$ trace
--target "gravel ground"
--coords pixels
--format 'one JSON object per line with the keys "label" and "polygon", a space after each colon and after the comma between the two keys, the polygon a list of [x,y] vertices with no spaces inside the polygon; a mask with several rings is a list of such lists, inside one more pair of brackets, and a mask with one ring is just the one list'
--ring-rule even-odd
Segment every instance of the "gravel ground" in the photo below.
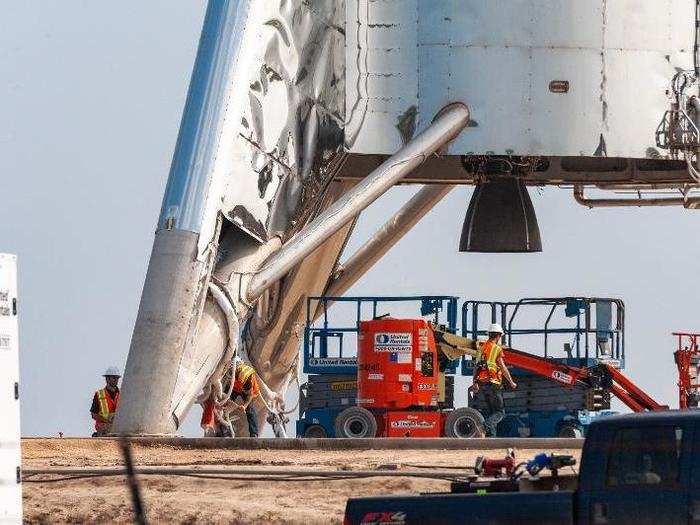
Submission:
{"label": "gravel ground", "polygon": [[[413,493],[450,490],[448,481],[398,477],[392,478],[382,477],[350,480],[298,481],[243,481],[161,476],[141,476],[140,484],[148,518],[150,522],[194,523],[341,523],[346,500],[351,497],[396,493]],[[132,450],[135,463],[140,466],[179,466],[247,468],[275,467],[280,469],[349,470],[369,470],[388,465],[393,468],[414,470],[419,466],[449,467],[473,465],[476,456],[502,457],[506,451],[448,450],[354,450],[346,451],[186,449],[160,445],[133,445]],[[25,523],[131,523],[132,507],[124,476],[23,484]],[[73,439],[26,439],[22,443],[23,469],[74,467],[105,467],[122,465],[121,455],[115,442],[107,440]],[[536,451],[516,451],[517,458],[532,457]],[[578,450],[561,450],[557,453],[581,454]]]}

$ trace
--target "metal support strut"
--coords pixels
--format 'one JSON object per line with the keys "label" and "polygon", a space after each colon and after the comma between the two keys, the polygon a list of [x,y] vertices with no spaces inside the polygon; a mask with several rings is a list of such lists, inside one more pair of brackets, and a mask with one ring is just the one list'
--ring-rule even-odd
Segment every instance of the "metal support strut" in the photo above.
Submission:
{"label": "metal support strut", "polygon": [[341,264],[336,272],[337,277],[331,282],[324,295],[329,296],[341,296],[351,287],[398,242],[437,204],[456,186],[450,185],[427,185],[420,190],[380,228],[376,232],[364,245],[348,258],[346,262]]}
{"label": "metal support strut", "polygon": [[281,278],[298,263],[324,241],[404,177],[420,165],[431,155],[437,152],[451,141],[469,124],[469,111],[467,106],[461,103],[453,103],[442,110],[430,126],[400,149],[342,197],[317,217],[305,228],[281,247],[249,281],[244,297],[251,303],[261,296],[263,292]]}

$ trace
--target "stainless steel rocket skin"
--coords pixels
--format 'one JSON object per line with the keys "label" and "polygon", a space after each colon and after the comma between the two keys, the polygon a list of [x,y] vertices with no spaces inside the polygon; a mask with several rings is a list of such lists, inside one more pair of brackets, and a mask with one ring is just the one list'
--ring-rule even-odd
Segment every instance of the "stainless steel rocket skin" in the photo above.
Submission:
{"label": "stainless steel rocket skin", "polygon": [[[526,185],[567,184],[642,188],[661,184],[673,188],[696,184],[684,165],[655,146],[654,132],[669,103],[667,88],[676,70],[693,68],[694,4],[693,0],[658,0],[651,2],[588,0],[527,0],[516,3],[486,0],[210,0],[164,199],[125,372],[121,404],[113,429],[118,434],[174,434],[200,392],[217,391],[221,372],[233,351],[247,357],[271,391],[283,392],[295,372],[306,296],[346,289],[455,184],[474,184],[493,176],[518,176]],[[358,213],[396,183],[432,184],[381,230],[342,270],[341,257]]]}

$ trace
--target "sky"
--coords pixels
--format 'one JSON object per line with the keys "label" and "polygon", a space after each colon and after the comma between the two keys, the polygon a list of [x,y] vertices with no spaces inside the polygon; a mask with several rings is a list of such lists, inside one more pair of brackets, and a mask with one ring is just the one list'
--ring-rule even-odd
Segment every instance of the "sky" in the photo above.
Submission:
{"label": "sky", "polygon": [[[106,366],[124,366],[204,14],[205,1],[131,0],[110,3],[81,0],[5,2],[0,20],[0,251],[19,255],[21,402],[22,431],[25,436],[90,435],[89,404]],[[473,299],[510,300],[528,296],[614,296],[626,301],[627,374],[657,400],[676,407],[677,399],[673,330],[700,331],[695,305],[700,291],[694,269],[700,257],[700,244],[696,240],[700,217],[695,212],[674,208],[588,210],[575,204],[569,189],[547,188],[531,192],[545,246],[542,254],[459,254],[457,246],[471,187],[456,188],[349,292],[360,295],[446,294]],[[416,187],[397,187],[364,212],[345,253],[359,247],[385,219],[416,191]],[[198,435],[196,408],[182,429],[184,435]]]}

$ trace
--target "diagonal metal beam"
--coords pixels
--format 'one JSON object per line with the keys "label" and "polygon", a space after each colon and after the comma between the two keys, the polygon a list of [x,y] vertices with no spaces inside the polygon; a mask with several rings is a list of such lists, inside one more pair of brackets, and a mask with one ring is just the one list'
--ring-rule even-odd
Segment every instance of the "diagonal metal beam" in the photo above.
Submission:
{"label": "diagonal metal beam", "polygon": [[455,103],[443,109],[430,126],[410,141],[321,214],[274,253],[259,271],[252,276],[245,291],[245,298],[251,303],[261,296],[265,290],[276,282],[324,241],[404,177],[457,136],[469,123],[469,111],[467,106],[461,103]]}
{"label": "diagonal metal beam", "polygon": [[331,282],[324,295],[332,297],[337,297],[342,295],[351,287],[396,244],[436,205],[456,186],[452,185],[426,185],[419,191],[379,229],[369,240],[343,263],[339,267],[336,273],[337,277]]}

